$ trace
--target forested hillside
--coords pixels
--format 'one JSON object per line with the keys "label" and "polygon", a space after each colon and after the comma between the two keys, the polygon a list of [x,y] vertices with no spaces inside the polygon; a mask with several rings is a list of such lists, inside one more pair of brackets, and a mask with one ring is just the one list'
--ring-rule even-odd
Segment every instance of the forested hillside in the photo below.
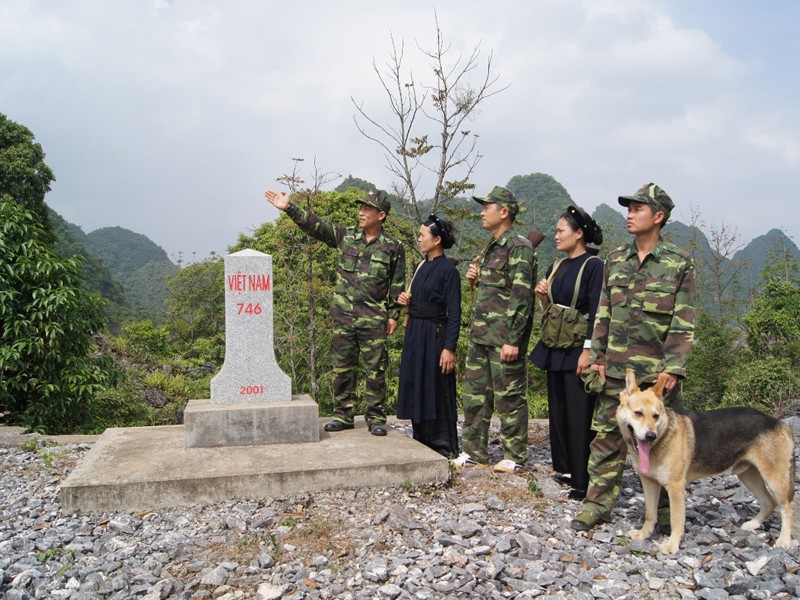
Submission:
{"label": "forested hillside", "polygon": [[56,238],[54,249],[61,255],[67,258],[75,256],[81,256],[83,260],[81,271],[85,279],[85,287],[91,291],[97,292],[112,303],[124,305],[126,301],[124,292],[120,283],[115,280],[109,268],[104,262],[88,249],[86,236],[81,228],[67,222],[57,213],[48,207],[48,213]]}
{"label": "forested hillside", "polygon": [[169,258],[164,250],[154,242],[145,236],[120,227],[105,227],[87,234],[87,247],[108,266],[113,276],[123,287],[127,297],[133,304],[152,311],[155,319],[159,321],[163,318],[164,303],[167,297],[167,279],[177,273],[178,268]]}

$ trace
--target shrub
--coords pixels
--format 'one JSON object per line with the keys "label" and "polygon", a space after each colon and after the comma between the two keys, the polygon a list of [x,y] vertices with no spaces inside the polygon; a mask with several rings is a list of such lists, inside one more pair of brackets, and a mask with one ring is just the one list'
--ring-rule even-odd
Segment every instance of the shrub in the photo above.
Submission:
{"label": "shrub", "polygon": [[119,349],[137,359],[152,362],[158,362],[168,357],[171,351],[169,340],[171,335],[166,327],[154,327],[152,321],[146,320],[130,324],[123,328],[117,341]]}
{"label": "shrub", "polygon": [[765,358],[744,363],[731,373],[723,400],[723,406],[749,406],[771,414],[782,414],[788,406],[800,397],[800,378],[792,370],[788,359]]}

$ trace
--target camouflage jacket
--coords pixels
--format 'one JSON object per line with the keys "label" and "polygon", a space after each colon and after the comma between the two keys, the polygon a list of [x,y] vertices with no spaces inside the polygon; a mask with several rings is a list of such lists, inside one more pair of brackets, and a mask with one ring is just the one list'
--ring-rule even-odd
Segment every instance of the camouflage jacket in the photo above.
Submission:
{"label": "camouflage jacket", "polygon": [[507,344],[518,347],[521,355],[525,354],[530,334],[533,312],[533,283],[536,277],[537,259],[530,242],[522,236],[506,231],[496,240],[491,241],[484,252],[480,265],[480,275],[473,309],[470,339],[473,343],[497,347]]}
{"label": "camouflage jacket", "polygon": [[660,239],[650,254],[640,263],[634,241],[611,252],[605,261],[604,280],[592,340],[590,363],[604,365],[607,377],[624,379],[626,367],[634,368],[639,380],[663,372],[685,377],[686,366],[693,339],[695,312],[695,274],[693,261],[688,253]]}
{"label": "camouflage jacket", "polygon": [[286,213],[305,233],[329,246],[341,249],[337,269],[335,290],[331,309],[332,317],[337,324],[364,329],[385,329],[388,318],[399,320],[401,306],[396,302],[405,285],[405,251],[400,241],[382,230],[378,237],[368,243],[362,229],[355,227],[342,227],[323,221],[311,213],[292,204],[287,208]]}

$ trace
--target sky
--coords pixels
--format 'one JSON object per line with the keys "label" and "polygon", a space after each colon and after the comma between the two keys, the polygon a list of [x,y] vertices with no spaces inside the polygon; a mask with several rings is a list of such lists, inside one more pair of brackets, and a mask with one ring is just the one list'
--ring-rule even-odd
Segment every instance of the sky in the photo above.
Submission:
{"label": "sky", "polygon": [[266,188],[285,189],[277,179],[297,167],[308,185],[317,173],[352,175],[389,190],[394,182],[381,149],[356,129],[354,100],[380,123],[395,124],[373,64],[384,67],[394,40],[405,45],[403,70],[421,84],[432,80],[423,51],[436,45],[436,17],[453,61],[479,46],[483,65],[488,57],[502,91],[486,100],[469,124],[482,158],[471,179],[479,196],[516,175],[545,172],[563,184],[575,202],[590,212],[602,202],[617,207],[616,198],[652,181],[664,188],[676,203],[673,219],[732,229],[744,244],[776,227],[794,239],[800,231],[800,36],[800,2],[793,0],[568,0],[405,2],[209,0],[0,0],[0,113],[32,130],[57,178],[45,200],[58,213],[87,232],[118,225],[150,237],[174,260],[201,260],[211,252],[224,255],[239,236],[278,216],[262,195]]}

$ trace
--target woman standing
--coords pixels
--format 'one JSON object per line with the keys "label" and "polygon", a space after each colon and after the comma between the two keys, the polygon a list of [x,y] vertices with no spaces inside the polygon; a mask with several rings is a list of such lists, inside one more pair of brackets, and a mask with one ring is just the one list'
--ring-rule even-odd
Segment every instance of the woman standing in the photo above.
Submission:
{"label": "woman standing", "polygon": [[574,302],[574,308],[587,318],[587,330],[584,341],[571,348],[548,347],[541,339],[531,352],[530,359],[536,366],[547,371],[548,404],[552,463],[558,480],[571,485],[570,498],[584,499],[588,485],[588,470],[589,445],[594,436],[591,426],[596,396],[586,392],[580,375],[589,365],[589,352],[594,321],[599,301],[603,277],[604,262],[596,257],[597,249],[587,247],[587,243],[602,244],[602,229],[583,209],[570,206],[558,221],[555,238],[556,250],[566,253],[566,257],[558,261],[548,269],[546,277],[537,283],[534,290],[545,306],[552,303],[568,307]]}
{"label": "woman standing", "polygon": [[453,225],[432,214],[419,228],[418,246],[425,259],[417,265],[408,291],[402,292],[398,299],[399,304],[408,308],[408,314],[399,375],[398,418],[412,420],[413,438],[449,458],[458,454],[455,366],[455,352],[459,334],[461,311],[461,290],[460,277],[454,265],[443,253],[455,243]]}

